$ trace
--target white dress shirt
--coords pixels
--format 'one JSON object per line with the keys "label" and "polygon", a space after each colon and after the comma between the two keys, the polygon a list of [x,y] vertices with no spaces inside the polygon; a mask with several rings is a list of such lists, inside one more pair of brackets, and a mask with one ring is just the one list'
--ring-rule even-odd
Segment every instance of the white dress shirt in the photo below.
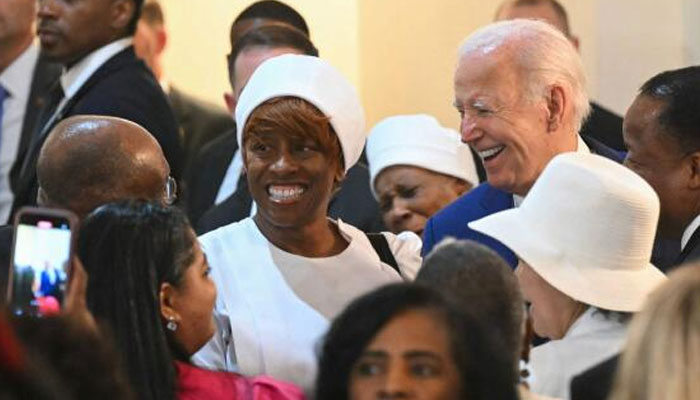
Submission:
{"label": "white dress shirt", "polygon": [[695,217],[695,218],[686,229],[683,234],[682,236],[681,243],[681,249],[684,250],[693,234],[699,227],[700,229],[700,215],[699,215]]}
{"label": "white dress shirt", "polygon": [[9,174],[16,157],[21,136],[26,108],[30,94],[32,79],[38,58],[39,51],[35,45],[31,45],[0,74],[0,84],[9,94],[3,104],[2,133],[0,140],[0,221],[4,222],[8,219],[14,197],[10,187]]}
{"label": "white dress shirt", "polygon": [[115,55],[128,47],[132,44],[133,38],[128,37],[117,40],[99,48],[86,56],[70,68],[64,71],[60,78],[60,82],[64,93],[64,97],[59,104],[55,112],[43,127],[51,126],[56,118],[64,108],[67,103],[102,65]]}

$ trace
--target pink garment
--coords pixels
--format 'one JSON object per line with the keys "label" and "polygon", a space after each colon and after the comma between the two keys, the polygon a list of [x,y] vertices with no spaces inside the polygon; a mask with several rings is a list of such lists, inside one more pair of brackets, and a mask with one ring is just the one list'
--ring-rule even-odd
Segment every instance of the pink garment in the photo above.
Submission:
{"label": "pink garment", "polygon": [[229,372],[212,371],[196,367],[192,365],[176,361],[177,379],[177,399],[182,400],[218,399],[235,400],[304,400],[305,396],[301,390],[292,384],[275,380],[267,376],[247,377]]}

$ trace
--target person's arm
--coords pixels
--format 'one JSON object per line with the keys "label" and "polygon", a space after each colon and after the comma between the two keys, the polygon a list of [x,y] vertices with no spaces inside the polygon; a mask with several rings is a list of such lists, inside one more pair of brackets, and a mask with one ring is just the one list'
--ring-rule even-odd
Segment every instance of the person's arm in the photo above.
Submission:
{"label": "person's arm", "polygon": [[415,278],[422,263],[421,250],[422,242],[419,236],[414,233],[409,231],[405,231],[397,235],[387,232],[381,232],[385,237],[397,263],[399,268],[401,277],[406,281],[413,281]]}

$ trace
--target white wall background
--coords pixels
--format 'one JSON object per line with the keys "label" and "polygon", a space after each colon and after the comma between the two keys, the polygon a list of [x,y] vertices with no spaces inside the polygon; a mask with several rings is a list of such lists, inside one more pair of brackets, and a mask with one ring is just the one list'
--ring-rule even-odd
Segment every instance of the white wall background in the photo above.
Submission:
{"label": "white wall background", "polygon": [[[284,0],[305,16],[310,26],[312,38],[324,58],[340,69],[357,87],[364,101],[370,126],[381,118],[398,113],[427,112],[435,115],[446,125],[457,127],[457,115],[451,108],[452,72],[457,46],[471,31],[491,20],[500,1],[451,0]],[[561,0],[569,12],[572,32],[580,37],[581,52],[588,75],[590,92],[600,103],[622,114],[627,108],[641,83],[660,71],[700,62],[700,0]],[[229,51],[228,29],[235,16],[253,0],[162,0],[172,38],[166,54],[166,70],[173,83],[194,94],[223,106],[221,95],[228,87],[224,55]]]}

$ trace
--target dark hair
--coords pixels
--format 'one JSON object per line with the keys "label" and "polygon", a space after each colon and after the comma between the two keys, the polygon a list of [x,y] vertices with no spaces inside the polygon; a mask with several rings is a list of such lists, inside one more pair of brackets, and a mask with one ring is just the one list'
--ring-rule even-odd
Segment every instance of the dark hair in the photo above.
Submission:
{"label": "dark hair", "polygon": [[149,26],[160,25],[164,25],[164,14],[161,6],[158,0],[146,0],[142,7],[140,19],[147,23]]}
{"label": "dark hair", "polygon": [[140,18],[142,9],[145,0],[132,0],[134,3],[134,12],[131,18],[127,27],[127,35],[133,35],[136,31],[138,22]]}
{"label": "dark hair", "polygon": [[497,11],[496,15],[500,14],[503,7],[509,5],[513,7],[532,6],[537,6],[542,4],[549,5],[553,10],[557,16],[559,18],[563,28],[562,32],[565,36],[570,37],[570,27],[568,18],[568,14],[564,7],[556,0],[515,0],[510,2],[502,3],[499,7]]}
{"label": "dark hair", "polygon": [[240,13],[233,22],[232,27],[242,21],[252,19],[267,19],[286,23],[303,32],[309,37],[309,29],[303,17],[298,12],[288,5],[278,1],[272,0],[264,0],[256,2],[249,6]]}
{"label": "dark hair", "polygon": [[117,348],[123,355],[132,386],[142,399],[174,399],[175,381],[174,357],[185,358],[166,334],[160,312],[159,291],[162,283],[167,282],[177,286],[182,282],[184,272],[194,259],[193,247],[196,239],[184,214],[179,209],[141,201],[130,200],[105,205],[97,209],[84,220],[78,243],[78,254],[89,276],[87,295],[88,307],[97,320],[107,325],[112,331]]}
{"label": "dark hair", "polygon": [[700,150],[700,112],[698,112],[698,100],[700,100],[700,66],[693,66],[679,69],[666,71],[658,74],[643,84],[640,90],[641,94],[660,100],[665,103],[665,107],[658,116],[658,124],[664,128],[663,132],[673,137],[681,150],[688,153]]}
{"label": "dark hair", "polygon": [[233,44],[231,52],[227,57],[230,83],[232,88],[234,88],[235,68],[235,62],[238,56],[244,51],[249,48],[256,47],[264,47],[272,49],[287,47],[296,49],[303,54],[318,57],[319,54],[317,49],[308,37],[299,31],[291,27],[284,25],[274,25],[266,25],[251,29],[243,35]]}
{"label": "dark hair", "polygon": [[[58,381],[63,392],[71,399],[129,399],[133,398],[117,354],[108,339],[66,317],[33,318],[21,317],[13,319],[12,323],[34,366],[42,365],[41,373],[51,373]],[[52,378],[49,374],[48,379]]]}
{"label": "dark hair", "polygon": [[470,240],[445,240],[436,246],[424,260],[416,278],[417,282],[440,290],[453,300],[458,308],[474,317],[488,327],[489,331],[501,336],[516,365],[520,357],[523,338],[522,327],[524,316],[524,302],[517,279],[508,264],[496,253],[488,247]]}
{"label": "dark hair", "polygon": [[317,400],[343,400],[348,398],[348,385],[352,369],[365,348],[387,323],[400,314],[410,310],[421,309],[430,311],[445,324],[450,338],[451,352],[460,375],[461,398],[470,400],[493,399],[505,400],[517,399],[515,374],[510,360],[501,348],[491,341],[478,323],[470,317],[460,312],[438,292],[428,287],[407,283],[386,285],[355,300],[334,320],[324,340],[321,353],[315,393]]}

